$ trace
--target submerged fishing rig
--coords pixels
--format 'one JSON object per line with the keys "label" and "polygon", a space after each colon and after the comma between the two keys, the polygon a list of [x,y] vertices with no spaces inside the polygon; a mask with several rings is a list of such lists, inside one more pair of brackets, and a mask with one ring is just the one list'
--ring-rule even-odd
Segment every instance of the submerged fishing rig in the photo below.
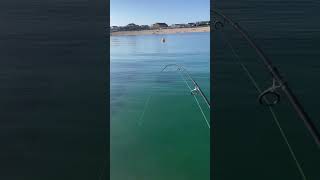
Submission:
{"label": "submerged fishing rig", "polygon": [[196,95],[198,94],[203,98],[207,105],[210,110],[210,102],[201,89],[197,82],[193,79],[189,73],[182,65],[174,64],[169,64],[167,65],[163,68],[161,72],[165,71],[165,69],[169,68],[167,67],[173,66],[177,67],[177,69],[175,69],[181,73],[185,73],[189,79],[193,83],[194,87],[194,89],[190,90],[191,95]]}
{"label": "submerged fishing rig", "polygon": [[[281,126],[279,119],[273,107],[278,104],[281,98],[280,93],[281,92],[286,96],[289,102],[297,114],[299,118],[304,124],[309,133],[313,139],[318,150],[320,147],[320,134],[315,124],[311,119],[298,99],[289,86],[287,82],[265,53],[241,26],[223,13],[219,10],[215,9],[211,9],[214,19],[213,23],[211,24],[211,28],[215,31],[221,32],[222,38],[225,42],[225,43],[231,50],[234,57],[233,59],[240,65],[248,77],[248,78],[254,86],[258,93],[258,102],[268,108],[273,118],[274,122],[278,128],[283,139],[302,179],[305,180],[307,179],[304,171],[289,141],[285,132]],[[260,88],[252,73],[251,73],[247,67],[241,60],[235,49],[229,41],[227,37],[224,33],[224,27],[228,25],[245,40],[256,53],[271,76],[272,81],[272,85],[264,90]]]}
{"label": "submerged fishing rig", "polygon": [[[199,95],[202,97],[206,104],[209,109],[210,109],[210,102],[209,100],[203,92],[199,85],[198,84],[191,76],[187,69],[182,66],[183,65],[175,64],[169,64],[165,65],[161,72],[164,72],[167,68],[171,67],[175,67],[176,69],[176,71],[178,71],[190,91],[190,93],[194,98],[205,120],[208,127],[209,128],[210,128],[210,124],[204,113],[202,108],[196,96]],[[191,88],[186,79],[185,76],[191,81],[194,88]]]}
{"label": "submerged fishing rig", "polygon": [[[271,61],[263,51],[240,25],[232,20],[232,19],[228,17],[219,10],[213,8],[212,11],[215,16],[215,20],[212,27],[216,30],[222,30],[225,24],[229,24],[234,30],[242,36],[255,51],[265,66],[267,70],[271,75],[272,79],[272,86],[263,91],[258,87],[247,68],[242,64],[241,65],[247,73],[252,82],[254,83],[256,88],[260,94],[258,98],[259,103],[266,106],[271,107],[277,104],[280,100],[280,96],[279,91],[281,91],[285,94],[287,98],[299,117],[301,119],[313,138],[319,149],[320,147],[320,134],[317,128],[314,123],[306,112],[294,93],[292,91],[288,84],[280,74],[277,68],[273,65]],[[234,49],[228,41],[227,43],[235,54]],[[267,99],[272,99],[271,101]]]}

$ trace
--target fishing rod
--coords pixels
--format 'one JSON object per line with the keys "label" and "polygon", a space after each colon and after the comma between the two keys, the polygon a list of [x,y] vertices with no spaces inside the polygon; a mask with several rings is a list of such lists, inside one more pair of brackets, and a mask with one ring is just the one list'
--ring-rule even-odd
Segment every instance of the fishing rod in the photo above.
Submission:
{"label": "fishing rod", "polygon": [[198,93],[200,94],[206,103],[210,110],[210,102],[201,89],[197,82],[193,79],[189,73],[182,65],[174,64],[168,64],[162,69],[161,73],[162,72],[167,68],[171,66],[176,66],[178,71],[183,72],[185,72],[186,73],[188,77],[192,82],[195,87],[191,92],[192,95],[194,95]]}
{"label": "fishing rod", "polygon": [[[301,120],[302,120],[319,148],[320,146],[320,134],[315,125],[306,112],[301,104],[298,100],[296,96],[289,87],[287,82],[283,78],[280,74],[277,68],[273,65],[271,61],[262,50],[252,39],[246,31],[238,24],[218,10],[212,9],[213,13],[221,17],[224,21],[224,23],[229,23],[233,28],[235,30],[243,37],[256,52],[271,75],[273,79],[273,85],[269,88],[262,92],[259,96],[259,102],[264,105],[272,106],[278,103],[280,99],[280,95],[275,91],[281,88],[281,89],[287,97],[290,103],[293,107]],[[277,99],[270,103],[262,101],[268,96],[266,95],[272,95]],[[220,27],[223,27],[223,23],[219,21],[215,21],[214,26],[218,30],[218,22]]]}

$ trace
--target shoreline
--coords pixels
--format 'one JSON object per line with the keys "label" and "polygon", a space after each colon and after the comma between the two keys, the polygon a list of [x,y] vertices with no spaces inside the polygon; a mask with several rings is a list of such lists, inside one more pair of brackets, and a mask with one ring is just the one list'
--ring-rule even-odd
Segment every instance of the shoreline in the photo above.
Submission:
{"label": "shoreline", "polygon": [[210,32],[210,26],[206,26],[206,27],[185,28],[164,29],[147,30],[135,31],[122,31],[114,32],[110,33],[111,36],[115,36],[136,35],[155,35],[169,34],[184,33],[188,33],[205,32]]}

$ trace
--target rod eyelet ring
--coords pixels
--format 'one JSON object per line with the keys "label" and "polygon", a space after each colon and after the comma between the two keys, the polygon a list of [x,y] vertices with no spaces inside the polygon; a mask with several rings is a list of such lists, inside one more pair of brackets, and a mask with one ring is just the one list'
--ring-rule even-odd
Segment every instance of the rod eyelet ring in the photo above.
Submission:
{"label": "rod eyelet ring", "polygon": [[[280,101],[280,96],[277,92],[270,90],[268,90],[264,92],[260,95],[259,96],[259,102],[261,105],[268,106],[273,106],[279,103]],[[272,102],[268,102],[264,99],[267,98],[266,96],[270,96],[268,97],[272,96],[274,97],[274,100]]]}

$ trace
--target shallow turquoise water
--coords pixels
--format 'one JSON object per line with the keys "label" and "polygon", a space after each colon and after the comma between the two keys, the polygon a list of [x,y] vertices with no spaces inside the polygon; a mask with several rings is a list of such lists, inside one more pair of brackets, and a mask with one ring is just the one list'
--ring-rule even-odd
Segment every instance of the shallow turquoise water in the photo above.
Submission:
{"label": "shallow turquoise water", "polygon": [[[122,179],[169,179],[179,180],[198,179],[209,179],[210,159],[210,131],[205,120],[210,121],[210,113],[203,100],[198,96],[199,103],[203,110],[205,116],[204,118],[197,104],[179,73],[173,69],[161,73],[162,68],[168,64],[176,63],[184,66],[198,83],[208,98],[210,98],[209,60],[210,56],[210,33],[187,33],[183,34],[133,36],[113,36],[110,43],[111,51],[111,139],[111,163],[111,179],[117,180]],[[159,42],[162,37],[166,37],[166,43]],[[187,81],[188,85],[192,85],[191,81]]]}

